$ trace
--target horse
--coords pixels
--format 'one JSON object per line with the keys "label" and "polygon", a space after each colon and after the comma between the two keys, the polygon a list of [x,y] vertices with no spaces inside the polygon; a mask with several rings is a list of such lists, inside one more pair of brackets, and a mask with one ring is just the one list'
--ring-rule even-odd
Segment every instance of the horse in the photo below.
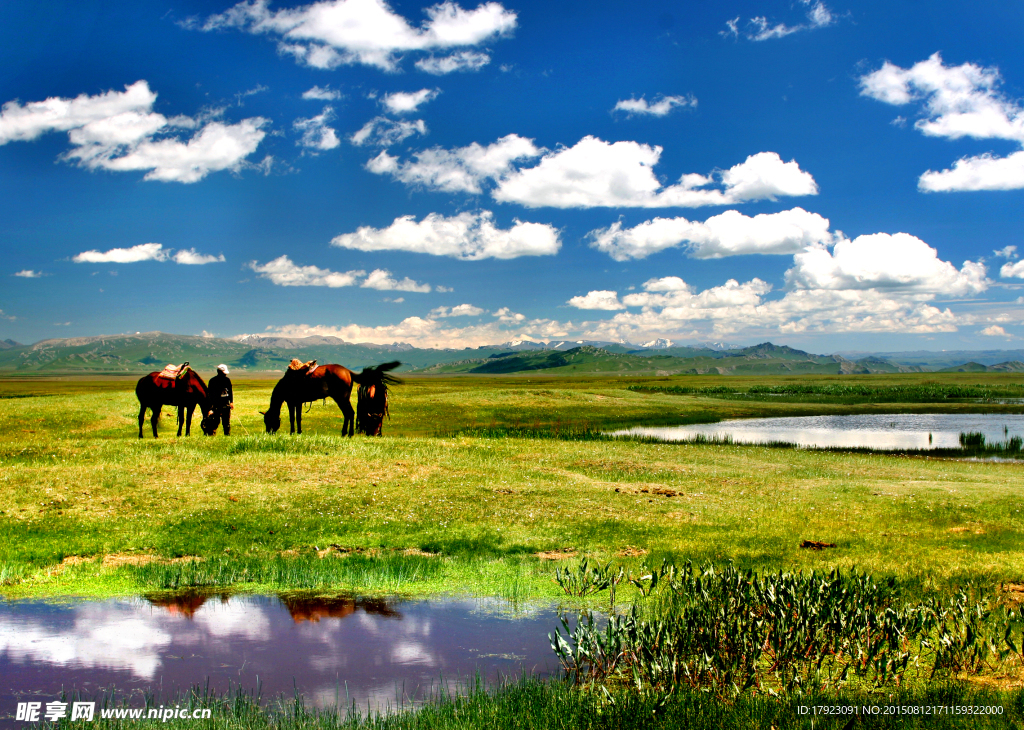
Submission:
{"label": "horse", "polygon": [[[162,377],[159,372],[153,372],[139,379],[135,391],[141,406],[138,417],[139,427],[139,438],[143,439],[143,429],[147,407],[152,410],[151,424],[154,438],[158,436],[157,427],[162,407],[166,405],[178,407],[178,426],[177,435],[181,437],[183,424],[186,436],[190,435],[190,426],[194,411],[197,406],[202,406],[201,413],[205,411],[205,404],[208,398],[206,382],[192,369],[188,366],[184,373],[175,378]],[[187,420],[185,414],[187,408]]]}
{"label": "horse", "polygon": [[396,361],[356,373],[340,365],[334,364],[321,365],[309,370],[288,370],[275,386],[271,397],[271,401],[267,411],[261,411],[267,433],[276,433],[281,425],[281,409],[283,402],[288,404],[291,432],[302,434],[301,419],[303,403],[332,398],[344,414],[343,435],[352,436],[354,432],[354,411],[350,402],[353,383],[376,383],[378,370],[381,374],[402,364]]}
{"label": "horse", "polygon": [[368,436],[382,436],[382,426],[385,416],[389,416],[389,386],[403,382],[386,372],[397,366],[397,363],[386,363],[374,368],[365,368],[360,375],[357,406],[356,429]]}

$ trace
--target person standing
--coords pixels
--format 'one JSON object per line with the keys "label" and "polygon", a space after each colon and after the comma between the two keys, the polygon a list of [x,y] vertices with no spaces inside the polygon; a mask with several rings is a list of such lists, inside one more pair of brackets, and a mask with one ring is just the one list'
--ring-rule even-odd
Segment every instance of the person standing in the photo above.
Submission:
{"label": "person standing", "polygon": [[218,420],[222,421],[224,436],[230,435],[230,413],[234,406],[233,401],[233,391],[228,368],[225,364],[220,364],[217,369],[217,373],[208,383],[209,403],[209,409],[208,416],[215,416],[214,424]]}

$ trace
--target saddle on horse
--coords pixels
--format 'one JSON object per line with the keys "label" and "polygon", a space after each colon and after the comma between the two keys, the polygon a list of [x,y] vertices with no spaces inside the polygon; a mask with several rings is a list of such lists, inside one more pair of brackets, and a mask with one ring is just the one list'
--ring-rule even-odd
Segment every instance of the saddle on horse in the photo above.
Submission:
{"label": "saddle on horse", "polygon": [[308,374],[317,368],[317,360],[315,359],[304,363],[295,358],[293,358],[289,364],[288,369],[289,371]]}
{"label": "saddle on horse", "polygon": [[174,380],[180,379],[182,377],[191,369],[188,360],[180,365],[167,364],[158,375],[158,377]]}

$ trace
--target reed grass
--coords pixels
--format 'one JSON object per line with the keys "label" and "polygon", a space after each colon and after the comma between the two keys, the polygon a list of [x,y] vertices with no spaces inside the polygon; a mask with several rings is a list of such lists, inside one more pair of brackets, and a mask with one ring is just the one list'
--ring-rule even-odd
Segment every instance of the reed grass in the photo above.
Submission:
{"label": "reed grass", "polygon": [[[618,690],[607,693],[584,691],[559,681],[544,682],[528,678],[493,688],[475,681],[467,693],[460,694],[441,688],[424,705],[411,709],[398,703],[392,712],[368,712],[350,707],[311,708],[299,697],[265,700],[241,690],[215,697],[198,689],[175,702],[182,707],[211,709],[211,719],[172,719],[160,725],[179,729],[254,730],[465,730],[472,728],[531,730],[669,730],[718,730],[725,728],[744,730],[840,730],[862,726],[880,730],[953,729],[990,730],[1019,727],[1024,720],[1024,692],[999,691],[946,682],[925,688],[895,688],[884,692],[856,691],[837,693],[808,692],[802,695],[776,698],[765,695],[746,695],[724,702],[707,693],[683,691],[664,696]],[[118,729],[138,726],[140,721],[97,718],[94,722],[61,723],[61,727]],[[824,706],[846,710],[833,715],[820,714]],[[979,714],[958,713],[956,708],[978,708]],[[893,711],[901,708],[920,712],[905,714]]]}

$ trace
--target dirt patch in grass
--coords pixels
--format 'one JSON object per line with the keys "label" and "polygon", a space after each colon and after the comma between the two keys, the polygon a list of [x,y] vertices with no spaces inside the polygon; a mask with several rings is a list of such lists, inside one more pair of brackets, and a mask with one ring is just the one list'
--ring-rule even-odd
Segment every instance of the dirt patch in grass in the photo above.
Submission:
{"label": "dirt patch in grass", "polygon": [[106,568],[117,568],[125,566],[141,566],[156,562],[164,562],[172,564],[191,562],[202,562],[204,558],[197,556],[182,556],[168,560],[152,554],[135,554],[114,553],[103,556],[101,565]]}
{"label": "dirt patch in grass", "polygon": [[535,554],[535,556],[542,560],[564,560],[573,558],[577,556],[577,550],[574,548],[563,548],[550,551],[541,551]]}
{"label": "dirt patch in grass", "polygon": [[93,562],[97,559],[94,557],[88,557],[73,555],[71,556],[66,556],[55,568],[53,572],[60,573],[69,568]]}
{"label": "dirt patch in grass", "polygon": [[649,551],[645,549],[632,546],[627,546],[616,552],[616,556],[629,558],[638,557],[642,557],[648,554]]}

